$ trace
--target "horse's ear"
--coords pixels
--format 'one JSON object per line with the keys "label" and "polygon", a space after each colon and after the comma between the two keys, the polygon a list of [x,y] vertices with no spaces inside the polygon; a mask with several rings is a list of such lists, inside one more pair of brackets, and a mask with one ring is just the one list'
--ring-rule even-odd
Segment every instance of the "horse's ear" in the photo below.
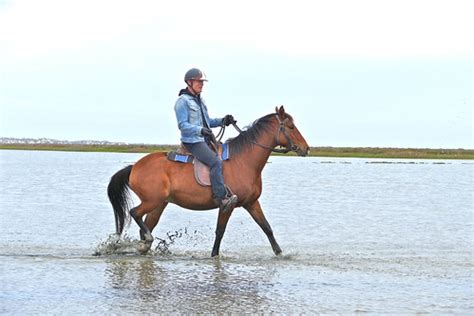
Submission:
{"label": "horse's ear", "polygon": [[283,106],[284,105],[280,106],[279,110],[277,106],[276,109],[276,110],[279,115],[279,116],[283,118],[285,115],[285,111]]}

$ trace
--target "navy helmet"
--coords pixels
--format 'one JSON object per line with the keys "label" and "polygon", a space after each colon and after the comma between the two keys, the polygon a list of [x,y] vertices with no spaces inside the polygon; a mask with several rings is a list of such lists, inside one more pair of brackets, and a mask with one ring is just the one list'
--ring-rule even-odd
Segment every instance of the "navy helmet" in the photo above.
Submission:
{"label": "navy helmet", "polygon": [[186,82],[189,80],[193,80],[208,81],[206,76],[205,73],[200,70],[196,68],[191,68],[193,69],[188,70],[185,75],[184,80]]}

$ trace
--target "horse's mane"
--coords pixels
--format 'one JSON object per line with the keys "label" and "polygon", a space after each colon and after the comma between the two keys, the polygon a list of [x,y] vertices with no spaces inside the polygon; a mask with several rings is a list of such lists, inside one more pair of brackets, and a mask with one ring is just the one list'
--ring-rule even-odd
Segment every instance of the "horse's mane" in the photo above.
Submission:
{"label": "horse's mane", "polygon": [[275,113],[271,113],[256,120],[236,137],[235,138],[231,138],[226,141],[229,145],[229,149],[232,155],[237,154],[256,143],[258,138],[263,132],[268,130],[271,124],[272,118],[274,119]]}

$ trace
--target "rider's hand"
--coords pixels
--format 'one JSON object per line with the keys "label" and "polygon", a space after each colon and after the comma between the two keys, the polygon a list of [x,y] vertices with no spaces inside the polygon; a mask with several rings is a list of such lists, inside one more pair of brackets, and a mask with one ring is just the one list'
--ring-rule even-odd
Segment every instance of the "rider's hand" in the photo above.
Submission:
{"label": "rider's hand", "polygon": [[233,116],[229,114],[227,115],[223,118],[222,123],[223,125],[228,126],[231,124],[236,122],[233,117]]}
{"label": "rider's hand", "polygon": [[211,136],[213,134],[211,129],[207,128],[208,127],[203,127],[201,131],[201,135],[204,136]]}

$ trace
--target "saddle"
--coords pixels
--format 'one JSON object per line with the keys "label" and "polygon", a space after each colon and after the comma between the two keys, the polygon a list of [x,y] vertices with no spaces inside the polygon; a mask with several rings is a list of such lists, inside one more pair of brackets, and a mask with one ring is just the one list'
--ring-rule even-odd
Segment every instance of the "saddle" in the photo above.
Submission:
{"label": "saddle", "polygon": [[[210,177],[210,168],[201,162],[196,158],[181,144],[179,148],[175,151],[171,151],[167,153],[168,160],[181,163],[192,163],[194,166],[194,175],[197,183],[203,186],[211,186]],[[219,143],[217,147],[218,151],[218,156],[224,161],[230,159],[229,147],[227,143]]]}

